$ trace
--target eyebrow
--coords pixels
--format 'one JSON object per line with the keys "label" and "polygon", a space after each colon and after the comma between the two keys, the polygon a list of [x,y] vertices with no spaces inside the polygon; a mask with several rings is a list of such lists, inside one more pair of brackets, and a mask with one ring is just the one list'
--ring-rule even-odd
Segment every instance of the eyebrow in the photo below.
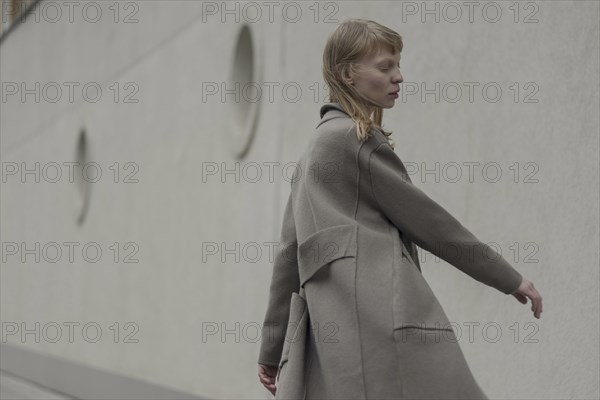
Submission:
{"label": "eyebrow", "polygon": [[[379,64],[383,63],[387,61],[392,62],[394,61],[394,59],[390,57],[386,57],[377,62],[377,64]],[[401,57],[400,56],[399,61],[401,61]]]}

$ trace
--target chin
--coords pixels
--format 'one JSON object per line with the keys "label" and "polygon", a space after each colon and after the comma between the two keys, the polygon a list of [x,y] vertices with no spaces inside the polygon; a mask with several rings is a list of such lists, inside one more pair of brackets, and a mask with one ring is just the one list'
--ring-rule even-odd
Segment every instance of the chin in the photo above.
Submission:
{"label": "chin", "polygon": [[380,108],[385,109],[389,109],[394,107],[395,105],[395,100],[397,99],[387,99],[386,97],[386,99],[380,102],[372,102],[373,105]]}

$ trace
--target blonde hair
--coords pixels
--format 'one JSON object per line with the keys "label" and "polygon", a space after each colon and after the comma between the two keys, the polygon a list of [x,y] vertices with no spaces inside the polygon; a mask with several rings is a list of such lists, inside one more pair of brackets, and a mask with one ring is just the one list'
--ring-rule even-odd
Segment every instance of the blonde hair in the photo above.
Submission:
{"label": "blonde hair", "polygon": [[355,64],[364,57],[376,54],[383,48],[388,50],[392,53],[398,53],[402,51],[403,43],[401,36],[396,32],[374,21],[365,19],[345,19],[329,37],[325,46],[323,56],[323,75],[325,82],[329,89],[329,102],[338,102],[356,123],[358,141],[365,141],[370,135],[372,126],[379,128],[385,135],[393,148],[394,144],[389,136],[393,133],[382,128],[383,109],[376,106],[372,118],[364,112],[359,100],[360,96],[355,87],[347,83],[343,78],[348,71],[356,71]]}

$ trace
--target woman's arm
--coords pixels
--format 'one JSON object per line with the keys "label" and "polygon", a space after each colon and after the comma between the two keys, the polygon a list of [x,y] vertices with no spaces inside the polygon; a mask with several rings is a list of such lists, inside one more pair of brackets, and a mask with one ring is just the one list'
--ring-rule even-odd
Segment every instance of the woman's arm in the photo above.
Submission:
{"label": "woman's arm", "polygon": [[282,353],[289,316],[292,292],[298,292],[300,288],[300,281],[298,269],[296,228],[292,208],[291,192],[284,212],[280,242],[275,254],[268,306],[262,328],[261,344],[258,363],[267,366],[278,366]]}
{"label": "woman's arm", "polygon": [[369,160],[369,170],[372,186],[373,195],[383,212],[397,228],[418,246],[443,259],[473,278],[506,294],[511,294],[518,289],[522,281],[522,276],[503,257],[490,247],[480,241],[465,227],[442,207],[404,177],[406,171],[401,161],[387,143],[381,143],[371,154]]}

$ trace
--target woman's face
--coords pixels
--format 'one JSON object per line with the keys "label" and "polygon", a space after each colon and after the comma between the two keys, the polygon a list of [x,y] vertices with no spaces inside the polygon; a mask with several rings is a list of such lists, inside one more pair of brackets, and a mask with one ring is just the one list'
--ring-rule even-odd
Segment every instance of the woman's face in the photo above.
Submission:
{"label": "woman's face", "polygon": [[370,116],[375,106],[388,109],[393,107],[398,96],[399,88],[399,84],[403,82],[403,78],[400,72],[400,53],[392,53],[386,49],[382,49],[374,56],[366,57],[359,61],[357,68],[357,73],[349,73],[354,86],[363,97]]}

